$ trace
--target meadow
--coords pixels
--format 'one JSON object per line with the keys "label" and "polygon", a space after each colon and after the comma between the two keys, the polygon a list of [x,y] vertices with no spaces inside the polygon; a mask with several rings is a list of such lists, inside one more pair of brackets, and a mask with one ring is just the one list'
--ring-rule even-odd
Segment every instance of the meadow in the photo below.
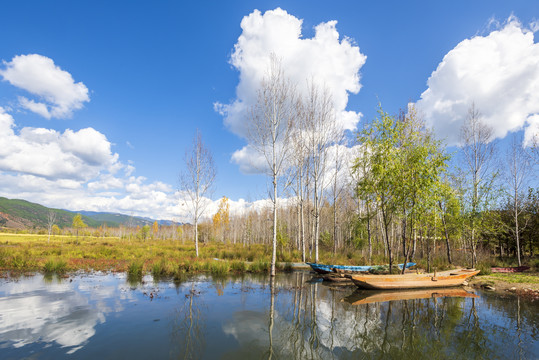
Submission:
{"label": "meadow", "polygon": [[269,268],[270,248],[263,245],[244,246],[231,244],[213,243],[200,246],[200,257],[196,257],[193,243],[174,240],[156,240],[122,239],[115,237],[104,237],[57,235],[51,237],[49,242],[47,235],[0,233],[0,273],[17,272],[21,273],[39,271],[46,273],[62,273],[76,271],[101,271],[126,272],[135,276],[150,272],[155,276],[178,276],[185,273],[208,272],[215,274],[225,274],[229,272],[266,272]]}

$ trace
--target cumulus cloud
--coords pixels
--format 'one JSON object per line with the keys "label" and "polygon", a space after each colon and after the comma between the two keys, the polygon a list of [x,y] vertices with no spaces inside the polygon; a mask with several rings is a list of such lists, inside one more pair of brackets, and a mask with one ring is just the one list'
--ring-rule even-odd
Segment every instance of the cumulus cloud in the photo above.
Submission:
{"label": "cumulus cloud", "polygon": [[0,141],[3,145],[0,149],[0,170],[34,175],[54,179],[80,180],[87,181],[98,175],[103,168],[107,169],[116,167],[118,162],[118,154],[113,154],[111,150],[111,144],[103,134],[92,128],[88,128],[75,131],[68,129],[62,133],[50,129],[26,127],[16,133],[14,129],[15,125],[13,117],[0,106]]}
{"label": "cumulus cloud", "polygon": [[0,76],[11,84],[28,92],[37,97],[41,101],[37,101],[21,96],[19,99],[19,105],[48,119],[53,118],[67,118],[71,116],[74,111],[82,108],[84,103],[89,101],[88,88],[81,82],[76,83],[70,73],[55,65],[53,60],[47,57],[36,54],[15,56],[10,62],[3,61],[5,68],[0,70]]}
{"label": "cumulus cloud", "polygon": [[[119,159],[119,155],[111,151],[111,144],[103,134],[91,128],[75,131],[68,129],[62,133],[51,129],[26,127],[17,132],[14,118],[0,106],[0,141],[3,145],[0,149],[0,196],[24,199],[51,207],[67,209],[76,211],[81,210],[116,212],[160,219],[167,219],[190,223],[189,198],[186,193],[176,191],[173,186],[159,181],[150,182],[144,176],[134,176],[135,168],[130,164],[123,164]],[[240,200],[231,202],[231,216],[240,215],[253,204]],[[204,199],[208,204],[205,216],[210,218],[217,210],[219,200]]]}
{"label": "cumulus cloud", "polygon": [[[266,72],[270,63],[270,54],[274,53],[280,60],[286,76],[297,85],[299,93],[305,93],[308,87],[308,83],[312,78],[316,83],[327,87],[333,99],[338,124],[345,130],[353,130],[357,127],[361,114],[357,112],[346,110],[349,93],[358,93],[361,87],[360,82],[359,71],[367,59],[352,40],[346,37],[341,39],[336,27],[337,21],[330,21],[316,25],[314,38],[304,38],[302,34],[302,21],[278,7],[263,14],[257,10],[244,17],[241,23],[242,32],[234,48],[230,62],[239,72],[239,83],[236,89],[236,99],[229,104],[214,103],[215,110],[224,116],[224,123],[234,133],[245,138],[246,133],[249,109],[256,103],[258,87]],[[233,154],[232,160],[239,164],[242,172],[248,173],[257,172],[254,165],[261,161],[250,147],[247,146]]]}
{"label": "cumulus cloud", "polygon": [[473,102],[482,115],[482,120],[493,128],[495,137],[502,138],[509,132],[525,129],[525,139],[530,139],[538,133],[537,116],[539,112],[539,44],[534,42],[534,33],[536,26],[532,24],[530,29],[526,28],[514,17],[510,17],[504,25],[484,36],[478,36],[462,41],[446,55],[427,81],[428,89],[422,93],[421,98],[417,103],[417,107],[424,115],[428,125],[432,127],[439,136],[446,139],[449,145],[457,145],[460,128],[466,118],[468,108]]}

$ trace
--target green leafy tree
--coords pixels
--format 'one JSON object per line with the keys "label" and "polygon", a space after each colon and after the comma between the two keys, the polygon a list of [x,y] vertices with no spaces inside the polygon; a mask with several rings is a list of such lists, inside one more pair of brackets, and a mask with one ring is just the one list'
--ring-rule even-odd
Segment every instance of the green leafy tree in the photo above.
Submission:
{"label": "green leafy tree", "polygon": [[[367,199],[373,196],[376,200],[376,205],[381,214],[382,226],[382,236],[385,241],[391,271],[393,260],[389,230],[391,222],[398,209],[395,184],[397,180],[396,173],[398,170],[398,160],[397,147],[399,142],[399,138],[398,134],[402,131],[402,123],[395,120],[395,118],[384,112],[380,105],[378,112],[378,117],[372,122],[368,124],[358,136],[359,141],[364,150],[362,156],[367,157],[361,160],[367,163],[365,167],[370,176],[361,176],[357,185],[358,196],[363,199]],[[360,165],[358,159],[353,169],[360,172]]]}
{"label": "green leafy tree", "polygon": [[74,229],[75,227],[77,239],[78,241],[79,230],[83,228],[87,227],[82,218],[81,214],[77,214],[73,219],[73,222],[72,225]]}
{"label": "green leafy tree", "polygon": [[144,240],[148,238],[150,231],[150,227],[149,225],[145,225],[141,228],[140,232],[141,238]]}
{"label": "green leafy tree", "polygon": [[[363,149],[354,166],[355,172],[361,172],[356,187],[358,197],[365,202],[367,209],[367,217],[370,218],[371,204],[374,203],[381,213],[384,238],[391,268],[393,260],[389,226],[394,219],[401,222],[401,239],[404,261],[408,262],[413,244],[410,240],[414,235],[417,226],[423,216],[435,207],[441,176],[445,171],[449,157],[441,150],[440,144],[425,127],[424,123],[417,115],[414,108],[410,107],[406,114],[402,114],[398,119],[385,113],[380,106],[379,116],[360,133],[359,140]],[[369,238],[370,244],[370,225],[367,221]]]}

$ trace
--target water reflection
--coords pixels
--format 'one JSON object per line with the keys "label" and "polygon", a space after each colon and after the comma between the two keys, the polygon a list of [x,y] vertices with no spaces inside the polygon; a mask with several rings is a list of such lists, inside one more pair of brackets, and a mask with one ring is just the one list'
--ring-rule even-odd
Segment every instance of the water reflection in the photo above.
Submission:
{"label": "water reflection", "polygon": [[358,305],[381,302],[405,300],[424,299],[434,299],[446,297],[461,297],[478,298],[479,296],[462,288],[444,288],[440,289],[423,289],[405,290],[387,291],[365,290],[358,290],[342,300],[354,305]]}
{"label": "water reflection", "polygon": [[36,276],[29,278],[2,283],[0,295],[0,336],[2,347],[11,346],[17,348],[37,342],[50,343],[55,343],[61,346],[70,348],[67,353],[73,353],[82,347],[95,333],[95,325],[105,323],[106,314],[112,311],[119,311],[123,308],[121,302],[114,303],[114,309],[101,300],[117,293],[118,289],[104,284],[72,283],[49,277]]}
{"label": "water reflection", "polygon": [[400,358],[533,358],[539,352],[539,304],[514,297],[502,297],[492,294],[473,294],[460,289],[428,291],[384,292],[359,292],[353,287],[329,287],[325,283],[313,282],[307,272],[278,275],[273,281],[269,277],[243,276],[214,279],[202,276],[183,279],[175,283],[167,281],[155,283],[149,278],[138,284],[129,284],[124,275],[82,276],[64,280],[36,277],[0,281],[0,358],[21,358],[31,356],[50,358],[63,358],[76,351],[77,358],[137,358],[226,359],[261,358],[265,359]]}

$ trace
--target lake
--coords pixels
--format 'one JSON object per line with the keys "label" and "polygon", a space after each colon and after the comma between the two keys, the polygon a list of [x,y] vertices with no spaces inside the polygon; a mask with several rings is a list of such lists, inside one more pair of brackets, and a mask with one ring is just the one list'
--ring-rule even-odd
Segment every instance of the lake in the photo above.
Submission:
{"label": "lake", "polygon": [[393,358],[398,359],[537,359],[539,352],[539,303],[509,295],[505,296],[482,292],[471,293],[459,291],[445,294],[441,291],[392,294],[375,292],[357,291],[354,287],[330,286],[315,279],[308,272],[294,272],[287,274],[278,274],[273,285],[267,276],[248,275],[237,277],[213,278],[203,275],[188,277],[179,282],[167,281],[154,282],[150,276],[144,277],[143,282],[131,282],[122,274],[78,274],[62,279],[40,275],[16,278],[0,279],[0,359],[60,359],[64,358],[97,359],[323,359]]}

